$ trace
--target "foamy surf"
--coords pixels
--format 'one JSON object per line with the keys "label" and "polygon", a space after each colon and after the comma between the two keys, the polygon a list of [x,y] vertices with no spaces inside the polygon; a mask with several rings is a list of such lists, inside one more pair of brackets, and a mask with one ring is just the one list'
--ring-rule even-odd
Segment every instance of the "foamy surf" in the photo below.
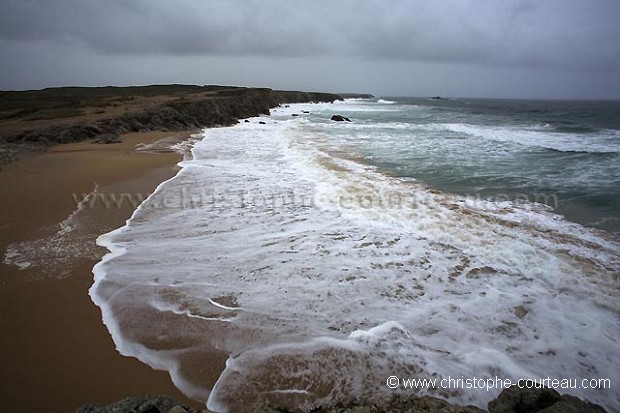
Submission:
{"label": "foamy surf", "polygon": [[[372,110],[372,102],[351,102],[333,105],[296,106],[274,110],[273,116],[227,128],[206,130],[177,176],[159,186],[121,229],[101,237],[99,243],[111,251],[94,269],[96,282],[90,290],[121,353],[138,358],[156,368],[168,370],[178,388],[217,411],[249,411],[264,402],[299,410],[356,399],[370,401],[395,394],[384,382],[389,377],[499,376],[512,379],[528,377],[605,377],[617,383],[620,377],[614,366],[620,330],[617,294],[620,271],[620,245],[612,235],[563,220],[543,205],[476,199],[430,190],[414,180],[391,177],[361,161],[360,143],[370,137],[325,120],[333,110],[356,114]],[[483,405],[497,394],[474,390],[424,391],[456,402]],[[613,410],[620,406],[616,392],[608,390],[568,390]],[[208,379],[209,351],[214,348],[231,354],[225,369],[215,384]],[[314,114],[291,118],[305,108]]]}
{"label": "foamy surf", "polygon": [[93,247],[90,235],[85,227],[85,223],[88,219],[88,207],[99,192],[99,187],[96,183],[91,192],[83,194],[81,199],[75,195],[76,208],[69,216],[55,226],[51,228],[54,232],[47,236],[38,239],[12,243],[6,249],[3,262],[6,265],[13,265],[21,270],[32,269],[37,269],[38,273],[47,277],[63,278],[69,276],[71,262],[78,258],[85,257],[95,259],[99,256]]}

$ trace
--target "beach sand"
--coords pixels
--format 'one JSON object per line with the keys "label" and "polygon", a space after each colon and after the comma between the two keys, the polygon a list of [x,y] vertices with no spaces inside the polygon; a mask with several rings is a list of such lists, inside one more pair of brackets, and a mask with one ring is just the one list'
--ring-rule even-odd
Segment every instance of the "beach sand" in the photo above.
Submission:
{"label": "beach sand", "polygon": [[[86,142],[56,146],[44,153],[24,158],[6,166],[0,174],[0,250],[3,256],[9,245],[22,242],[35,241],[27,244],[40,247],[31,267],[21,270],[13,265],[0,264],[0,327],[3,338],[0,342],[3,365],[1,369],[0,410],[20,412],[70,412],[82,405],[90,403],[106,404],[128,396],[152,394],[168,394],[194,408],[205,408],[201,404],[187,399],[173,386],[167,373],[154,370],[135,359],[119,355],[109,334],[102,322],[100,310],[91,301],[87,291],[93,283],[92,267],[107,250],[94,245],[97,236],[123,225],[136,207],[129,202],[119,207],[106,208],[100,203],[82,212],[77,229],[68,235],[58,236],[59,224],[76,210],[77,202],[97,185],[100,193],[129,193],[147,196],[163,181],[173,176],[178,170],[179,154],[171,151],[144,152],[135,150],[136,145],[162,140],[179,141],[189,137],[189,133],[154,132],[124,135],[122,144],[103,145]],[[222,370],[222,361],[214,362],[214,373]],[[71,252],[65,255],[57,250],[64,247]]]}

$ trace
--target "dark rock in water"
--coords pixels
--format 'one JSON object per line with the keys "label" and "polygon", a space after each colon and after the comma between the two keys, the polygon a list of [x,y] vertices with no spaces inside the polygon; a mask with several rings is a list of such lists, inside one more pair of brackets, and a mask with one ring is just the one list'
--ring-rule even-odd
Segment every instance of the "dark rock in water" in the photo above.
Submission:
{"label": "dark rock in water", "polygon": [[93,141],[94,143],[103,144],[110,144],[121,143],[122,141],[121,137],[117,134],[103,134],[98,137]]}
{"label": "dark rock in water", "polygon": [[266,125],[266,122],[262,121],[259,121],[259,124],[264,125]]}
{"label": "dark rock in water", "polygon": [[443,99],[439,96],[434,96],[436,97],[432,97],[431,99],[436,100],[441,100]]}
{"label": "dark rock in water", "polygon": [[297,117],[300,115],[298,114],[292,114],[293,117]]}
{"label": "dark rock in water", "polygon": [[305,110],[303,110],[302,113],[306,114],[310,114],[310,112]]}
{"label": "dark rock in water", "polygon": [[247,119],[243,122],[247,123],[251,122]]}
{"label": "dark rock in water", "polygon": [[350,122],[352,121],[348,118],[341,115],[333,115],[331,118],[332,121],[345,121]]}
{"label": "dark rock in water", "polygon": [[525,307],[521,306],[518,306],[514,308],[514,313],[518,318],[523,319],[529,312]]}
{"label": "dark rock in water", "polygon": [[[519,388],[516,384],[511,387],[503,390],[497,399],[492,400],[488,404],[489,413],[534,413],[538,412],[545,413],[606,413],[602,407],[569,395],[560,395],[557,391],[547,388]],[[524,387],[525,381],[519,383]]]}

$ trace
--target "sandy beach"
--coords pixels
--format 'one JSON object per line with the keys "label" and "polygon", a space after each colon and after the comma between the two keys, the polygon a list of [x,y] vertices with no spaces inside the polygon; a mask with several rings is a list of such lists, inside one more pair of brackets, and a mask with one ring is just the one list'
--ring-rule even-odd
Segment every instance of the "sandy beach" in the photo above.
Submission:
{"label": "sandy beach", "polygon": [[[556,218],[546,210],[520,205],[471,202],[453,194],[399,179],[341,156],[357,138],[358,145],[371,144],[385,123],[386,106],[401,112],[393,119],[404,119],[420,106],[376,101],[350,101],[339,106],[377,124],[369,131],[327,123],[334,109],[317,106],[304,120],[304,127],[287,129],[297,107],[279,108],[266,123],[251,119],[235,128],[209,129],[208,139],[195,142],[192,165],[143,205],[128,230],[101,239],[103,245],[126,247],[126,254],[105,262],[105,279],[91,289],[97,308],[88,295],[93,282],[92,267],[107,252],[94,243],[98,236],[119,227],[159,184],[177,173],[182,155],[169,147],[190,140],[190,133],[156,132],[125,134],[121,144],[70,143],[57,145],[2,167],[1,178],[0,244],[4,261],[0,268],[0,325],[5,336],[0,348],[5,358],[1,407],[11,411],[71,412],[86,404],[106,405],[128,397],[167,394],[196,409],[203,409],[206,397],[213,411],[260,411],[267,404],[292,411],[363,405],[374,411],[405,411],[414,404],[430,411],[427,402],[461,412],[510,403],[515,389],[446,392],[434,386],[432,395],[447,398],[456,405],[431,397],[418,398],[385,384],[385,377],[444,377],[500,374],[512,380],[538,375],[588,377],[593,372],[611,383],[618,377],[612,363],[617,340],[598,326],[614,325],[616,313],[611,275],[618,273],[618,243],[603,232]],[[595,391],[570,388],[572,396],[523,394],[545,403],[573,403],[580,412],[586,404],[574,396],[615,407],[615,393],[602,386]],[[167,372],[158,372],[134,358],[121,356],[101,319],[102,307],[120,348],[155,366],[165,366],[192,402],[175,389]],[[337,204],[333,200],[352,200],[357,193],[382,195],[368,202]],[[407,134],[385,135],[396,147],[413,142]],[[323,148],[327,136],[332,149],[317,159],[315,148]],[[453,125],[441,113],[433,126]],[[383,199],[416,201],[412,204],[384,204]],[[477,145],[495,147],[495,141],[479,140]],[[428,137],[425,128],[417,138],[422,145]],[[533,152],[516,146],[514,156]],[[320,190],[337,197],[314,198]],[[580,331],[597,319],[587,336]],[[452,138],[443,149],[454,154]],[[557,285],[565,290],[563,297],[557,297]],[[310,199],[324,203],[309,208]],[[418,130],[414,122],[403,131]],[[577,363],[567,367],[559,359]],[[593,370],[583,372],[586,361]]]}
{"label": "sandy beach", "polygon": [[[175,175],[182,155],[169,146],[189,139],[192,132],[207,127],[234,125],[238,120],[269,113],[269,109],[285,103],[341,100],[340,96],[332,94],[210,85],[153,85],[140,87],[77,87],[22,91],[2,91],[0,114],[0,246],[2,253],[0,264],[0,326],[5,337],[0,348],[7,362],[1,372],[4,385],[0,392],[2,408],[13,411],[68,412],[86,404],[107,404],[129,396],[169,394],[186,405],[202,409],[205,405],[186,399],[172,384],[167,372],[157,372],[136,359],[120,356],[102,319],[100,309],[91,302],[88,291],[93,282],[92,268],[108,250],[95,245],[97,237],[121,226],[160,183]],[[224,368],[228,352],[213,353],[209,348],[206,362],[200,365],[201,376],[212,386]],[[96,144],[97,139],[109,144]]]}
{"label": "sandy beach", "polygon": [[[107,208],[102,203],[83,211],[77,238],[71,241],[72,234],[58,238],[59,225],[76,210],[77,203],[97,185],[99,193],[127,193],[148,196],[158,184],[176,174],[181,156],[173,151],[136,151],[136,146],[164,139],[171,142],[188,138],[190,133],[153,132],[126,134],[121,144],[103,145],[86,142],[56,146],[44,153],[24,158],[6,166],[0,175],[0,248],[4,254],[10,245],[47,245],[57,248],[40,250],[28,269],[20,269],[14,265],[0,264],[0,327],[3,333],[0,350],[5,360],[1,373],[0,408],[5,411],[50,412],[69,412],[86,403],[109,403],[130,395],[168,394],[189,405],[196,407],[202,406],[185,398],[172,384],[167,373],[156,371],[136,360],[119,355],[106,328],[102,323],[100,311],[90,300],[88,290],[92,283],[91,268],[106,251],[94,244],[96,237],[122,225],[136,207],[130,203]],[[61,259],[63,244],[77,244],[68,247],[68,256]]]}

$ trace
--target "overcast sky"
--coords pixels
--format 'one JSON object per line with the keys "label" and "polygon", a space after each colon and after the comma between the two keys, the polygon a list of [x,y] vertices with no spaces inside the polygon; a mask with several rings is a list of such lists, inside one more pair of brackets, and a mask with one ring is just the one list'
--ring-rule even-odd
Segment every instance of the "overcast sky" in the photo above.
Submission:
{"label": "overcast sky", "polygon": [[223,84],[309,90],[366,92],[384,96],[450,96],[564,98],[620,98],[620,0],[310,0],[306,1],[278,0],[0,0],[0,89],[27,89],[67,85],[136,85],[162,83]]}

